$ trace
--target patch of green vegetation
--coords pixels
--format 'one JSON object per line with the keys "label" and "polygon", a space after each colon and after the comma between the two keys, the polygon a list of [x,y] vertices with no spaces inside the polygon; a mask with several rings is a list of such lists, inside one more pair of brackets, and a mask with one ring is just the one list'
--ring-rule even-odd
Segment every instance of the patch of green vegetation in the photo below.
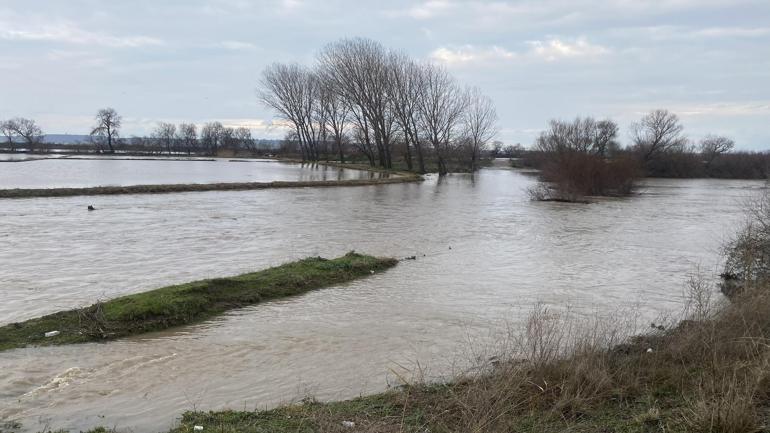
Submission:
{"label": "patch of green vegetation", "polygon": [[[171,286],[118,298],[81,309],[64,311],[19,323],[15,323],[0,327],[0,351],[32,345],[56,345],[110,340],[197,322],[229,310],[273,299],[296,295],[315,289],[345,282],[387,269],[395,265],[397,260],[389,258],[379,258],[351,252],[341,257],[330,260],[318,257],[305,259],[257,272],[232,277],[211,279]],[[58,331],[58,335],[45,338],[45,332]]]}

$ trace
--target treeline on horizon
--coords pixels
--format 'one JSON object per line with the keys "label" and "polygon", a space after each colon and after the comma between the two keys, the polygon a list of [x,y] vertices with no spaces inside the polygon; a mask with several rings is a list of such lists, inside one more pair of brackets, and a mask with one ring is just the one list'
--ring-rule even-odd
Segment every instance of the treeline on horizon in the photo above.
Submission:
{"label": "treeline on horizon", "polygon": [[250,153],[268,150],[263,140],[255,140],[247,127],[227,127],[217,121],[204,123],[200,128],[194,123],[181,123],[177,125],[167,122],[158,122],[150,136],[133,136],[127,139],[120,136],[120,130],[122,126],[122,116],[113,108],[99,109],[95,117],[96,123],[90,131],[88,143],[64,145],[57,143],[48,143],[43,141],[44,133],[34,120],[20,117],[0,122],[0,133],[4,138],[2,148],[12,152],[22,149],[29,152],[44,152],[56,149],[68,149],[76,151],[93,151],[101,153],[113,153],[117,151],[128,151],[133,152],[179,154],[216,156],[223,148],[234,151],[243,150]]}

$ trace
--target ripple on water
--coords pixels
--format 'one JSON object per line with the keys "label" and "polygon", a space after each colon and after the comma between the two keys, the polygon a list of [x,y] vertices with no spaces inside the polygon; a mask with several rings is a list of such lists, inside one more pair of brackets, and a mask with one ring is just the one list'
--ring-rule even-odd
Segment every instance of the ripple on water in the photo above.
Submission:
{"label": "ripple on water", "polygon": [[[163,430],[185,409],[262,408],[298,398],[310,392],[322,399],[344,398],[381,390],[396,380],[390,369],[400,373],[418,360],[430,375],[446,374],[470,359],[465,349],[497,340],[507,324],[518,325],[537,301],[586,313],[634,310],[644,319],[678,308],[684,278],[697,265],[712,271],[719,266],[719,247],[741,217],[738,211],[744,198],[763,185],[759,182],[703,180],[693,181],[659,180],[647,181],[640,196],[585,205],[528,202],[525,191],[533,180],[512,170],[485,170],[474,176],[429,177],[425,183],[367,187],[38,199],[3,201],[0,207],[4,248],[0,250],[0,280],[4,281],[0,323],[8,323],[125,294],[186,281],[242,273],[309,256],[336,256],[351,250],[386,256],[418,256],[374,277],[296,297],[241,309],[193,326],[109,343],[9,351],[0,356],[0,417],[19,418],[34,432],[42,419],[58,427],[85,429],[105,422],[139,432]],[[101,210],[89,213],[83,207],[92,202]]]}

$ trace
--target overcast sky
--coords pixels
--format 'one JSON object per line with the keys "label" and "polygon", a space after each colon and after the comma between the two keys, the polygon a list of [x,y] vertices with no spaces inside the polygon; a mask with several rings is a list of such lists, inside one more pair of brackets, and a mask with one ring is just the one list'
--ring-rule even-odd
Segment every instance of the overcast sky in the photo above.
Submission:
{"label": "overcast sky", "polygon": [[35,118],[47,133],[87,134],[97,108],[112,106],[124,116],[124,136],[149,133],[158,121],[221,121],[227,125],[251,127],[256,138],[282,137],[284,131],[272,124],[273,114],[256,101],[255,89],[262,67],[274,61],[312,63],[316,52],[325,44],[344,37],[364,36],[417,57],[446,64],[461,82],[479,86],[495,100],[499,112],[501,141],[529,145],[549,119],[590,115],[615,119],[622,126],[621,139],[628,141],[627,125],[653,108],[667,108],[679,114],[690,137],[696,139],[709,132],[733,136],[741,149],[770,150],[770,0],[534,0],[503,2],[426,1],[360,1],[132,0],[0,0],[0,119],[17,116]]}

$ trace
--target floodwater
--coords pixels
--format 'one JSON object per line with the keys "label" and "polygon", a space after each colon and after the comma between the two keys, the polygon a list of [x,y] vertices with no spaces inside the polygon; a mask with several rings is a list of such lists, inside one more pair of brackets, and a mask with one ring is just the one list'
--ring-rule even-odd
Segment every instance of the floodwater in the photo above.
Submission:
{"label": "floodwater", "polygon": [[[143,433],[167,429],[185,409],[260,409],[311,395],[323,400],[347,398],[383,390],[417,362],[430,378],[442,375],[468,360],[466,348],[520,322],[538,301],[591,314],[630,309],[645,321],[680,308],[684,281],[698,267],[711,275],[720,268],[720,247],[740,223],[742,201],[765,186],[762,182],[706,180],[649,180],[634,198],[603,200],[589,205],[529,202],[525,190],[534,180],[514,170],[487,170],[474,175],[431,176],[423,183],[340,188],[240,191],[9,200],[0,201],[0,276],[2,295],[0,325],[120,295],[202,278],[237,274],[308,256],[336,256],[351,250],[386,256],[417,257],[381,274],[340,286],[234,311],[197,325],[110,343],[14,350],[0,354],[0,419],[18,419],[31,432],[48,425],[57,428],[86,429],[100,424]],[[87,203],[93,203],[99,211],[86,212]]]}
{"label": "floodwater", "polygon": [[[19,154],[5,154],[6,162],[0,162],[0,189],[114,186],[138,185],[235,182],[304,181],[359,179],[381,175],[365,171],[336,168],[322,165],[296,164],[264,160],[190,159],[143,159],[101,157],[73,158],[67,157],[45,158]],[[31,159],[18,161],[25,158]]]}

